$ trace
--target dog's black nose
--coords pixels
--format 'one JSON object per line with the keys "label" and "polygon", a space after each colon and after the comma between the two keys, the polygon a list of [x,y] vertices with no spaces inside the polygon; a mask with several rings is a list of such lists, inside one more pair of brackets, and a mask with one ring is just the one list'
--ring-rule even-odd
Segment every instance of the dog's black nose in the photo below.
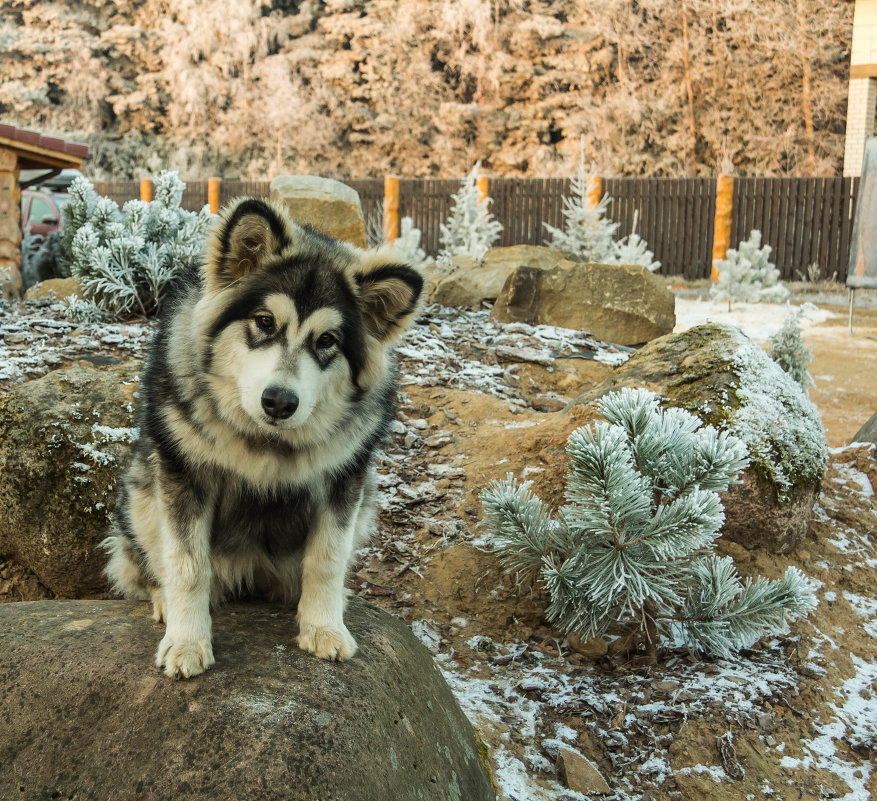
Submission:
{"label": "dog's black nose", "polygon": [[281,420],[291,417],[295,412],[299,404],[299,398],[292,392],[279,386],[274,386],[266,388],[262,395],[261,401],[264,411],[273,418]]}

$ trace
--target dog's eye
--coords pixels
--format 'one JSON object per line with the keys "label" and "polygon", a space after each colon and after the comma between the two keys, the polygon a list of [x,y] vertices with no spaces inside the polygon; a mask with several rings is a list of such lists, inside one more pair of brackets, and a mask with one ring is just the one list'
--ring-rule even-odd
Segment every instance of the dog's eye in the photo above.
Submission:
{"label": "dog's eye", "polygon": [[255,317],[255,322],[258,328],[263,332],[267,334],[273,333],[275,329],[275,323],[274,318],[270,315],[259,315]]}
{"label": "dog's eye", "polygon": [[320,349],[326,349],[332,347],[336,342],[335,336],[329,332],[325,332],[318,337],[316,341],[316,347]]}

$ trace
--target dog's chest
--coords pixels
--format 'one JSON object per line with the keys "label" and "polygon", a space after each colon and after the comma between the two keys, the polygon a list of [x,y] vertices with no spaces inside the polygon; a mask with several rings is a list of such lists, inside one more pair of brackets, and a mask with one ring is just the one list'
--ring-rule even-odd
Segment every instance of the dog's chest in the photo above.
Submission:
{"label": "dog's chest", "polygon": [[211,548],[217,552],[237,553],[254,549],[262,550],[270,556],[284,556],[301,548],[318,522],[320,507],[312,492],[307,488],[287,489],[266,494],[245,485],[227,486],[219,495],[214,513],[211,537]]}

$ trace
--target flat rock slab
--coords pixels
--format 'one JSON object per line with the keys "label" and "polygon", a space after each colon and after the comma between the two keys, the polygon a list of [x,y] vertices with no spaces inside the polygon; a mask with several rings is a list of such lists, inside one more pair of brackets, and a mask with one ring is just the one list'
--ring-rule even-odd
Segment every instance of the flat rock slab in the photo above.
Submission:
{"label": "flat rock slab", "polygon": [[149,604],[123,601],[51,601],[0,605],[0,689],[3,713],[0,717],[0,799],[144,799],[186,801],[193,799],[364,801],[418,799],[442,801],[491,801],[496,797],[479,759],[472,729],[428,652],[402,622],[354,597],[345,618],[361,649],[349,663],[328,663],[296,648],[293,609],[269,605],[236,604],[214,613],[215,669],[192,680],[173,682],[151,664],[163,627],[151,620]]}

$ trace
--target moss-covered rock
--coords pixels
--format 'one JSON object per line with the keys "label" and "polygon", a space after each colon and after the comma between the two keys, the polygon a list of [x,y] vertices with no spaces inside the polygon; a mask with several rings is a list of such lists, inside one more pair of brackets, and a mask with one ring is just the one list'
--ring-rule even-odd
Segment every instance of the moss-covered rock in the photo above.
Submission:
{"label": "moss-covered rock", "polygon": [[0,553],[34,572],[46,587],[60,597],[96,597],[106,592],[106,581],[102,575],[104,555],[96,548],[106,534],[115,500],[117,476],[137,431],[133,428],[134,393],[139,385],[136,377],[140,363],[132,363],[99,369],[83,366],[55,371],[39,379],[19,385],[0,398],[0,546]]}
{"label": "moss-covered rock", "polygon": [[142,799],[235,799],[241,801],[493,801],[495,795],[482,765],[473,731],[428,651],[402,622],[354,597],[344,618],[361,648],[353,659],[339,664],[320,660],[295,647],[295,610],[258,604],[234,604],[214,613],[215,669],[187,682],[171,682],[151,662],[162,628],[151,620],[149,604],[123,601],[52,601],[0,606],[0,648],[3,652],[0,729],[0,797],[31,801],[54,798],[137,800]]}
{"label": "moss-covered rock", "polygon": [[733,432],[747,444],[751,460],[742,484],[733,486],[724,496],[726,519],[723,534],[747,547],[765,547],[774,552],[786,552],[801,540],[807,529],[827,461],[826,437],[817,411],[798,384],[755,343],[734,327],[712,323],[656,339],[640,350],[602,384],[576,399],[579,404],[588,404],[612,390],[624,387],[646,387],[665,397],[667,405],[683,407],[711,425]]}

